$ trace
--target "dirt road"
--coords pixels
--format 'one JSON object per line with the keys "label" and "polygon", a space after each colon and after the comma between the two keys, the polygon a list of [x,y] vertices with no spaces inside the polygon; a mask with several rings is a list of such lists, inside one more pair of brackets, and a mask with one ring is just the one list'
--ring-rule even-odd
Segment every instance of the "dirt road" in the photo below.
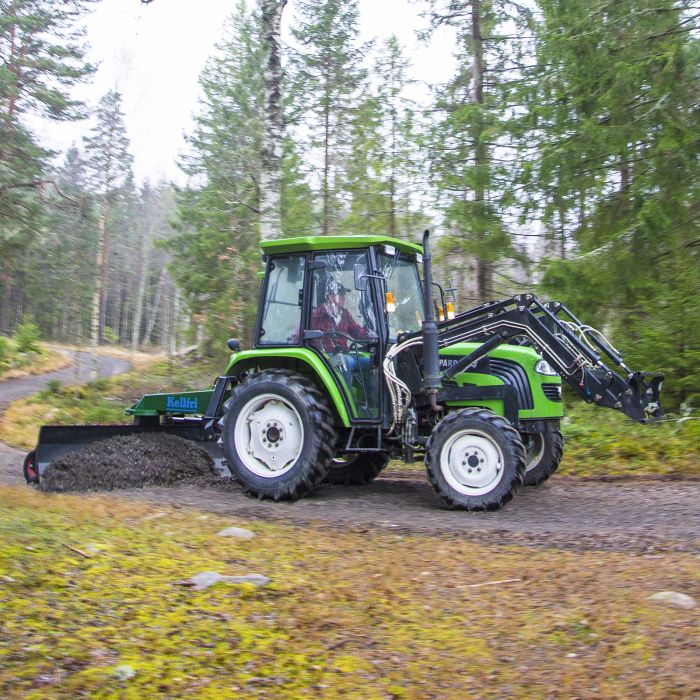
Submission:
{"label": "dirt road", "polygon": [[[429,485],[421,468],[410,471],[388,470],[372,484],[361,487],[323,486],[310,497],[295,503],[271,503],[247,498],[236,486],[214,487],[189,486],[141,489],[115,492],[121,496],[177,506],[188,507],[244,518],[285,520],[295,523],[319,522],[335,527],[351,527],[373,531],[394,530],[448,533],[490,542],[538,545],[556,545],[568,548],[650,551],[669,548],[700,552],[700,481],[633,480],[609,483],[588,481],[584,482],[555,476],[540,489],[523,489],[509,505],[496,513],[468,513],[444,510]],[[20,484],[23,453],[0,443],[0,484]],[[63,372],[70,376],[72,368],[46,376],[25,378],[22,392],[38,391],[48,379]],[[115,374],[125,369],[124,361],[101,357],[104,374]],[[6,387],[0,383],[0,402],[7,400]]]}
{"label": "dirt road", "polygon": [[[77,384],[89,381],[92,366],[91,353],[83,352],[64,351],[71,359],[71,365],[60,370],[41,375],[32,375],[0,382],[0,413],[7,404],[19,398],[30,395],[44,389],[49,381],[57,380],[67,384]],[[124,360],[104,355],[98,355],[98,375],[104,377],[111,376],[125,372],[130,368],[130,364]]]}

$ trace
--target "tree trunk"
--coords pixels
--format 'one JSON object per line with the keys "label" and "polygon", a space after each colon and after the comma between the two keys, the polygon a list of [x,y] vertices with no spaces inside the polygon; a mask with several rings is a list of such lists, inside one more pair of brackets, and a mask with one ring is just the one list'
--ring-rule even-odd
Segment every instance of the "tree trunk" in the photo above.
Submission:
{"label": "tree trunk", "polygon": [[149,252],[146,243],[146,233],[142,229],[140,241],[140,247],[138,279],[138,289],[136,297],[136,305],[131,333],[131,350],[134,351],[138,350],[139,340],[143,314],[143,308],[146,285],[146,281],[148,270],[148,256]]}
{"label": "tree trunk", "polygon": [[10,332],[9,324],[12,284],[11,265],[10,261],[10,268],[3,274],[2,281],[2,300],[0,303],[0,330],[4,335],[9,336]]}
{"label": "tree trunk", "polygon": [[100,274],[100,312],[98,336],[98,343],[104,343],[105,337],[105,320],[107,317],[107,285],[109,281],[109,271],[108,267],[109,249],[109,243],[107,233],[107,222],[108,206],[105,201],[104,210],[104,222],[102,219],[102,213],[100,213],[100,240],[104,235],[104,244],[102,252],[102,262],[98,269]]}
{"label": "tree trunk", "polygon": [[100,326],[104,278],[105,280],[104,270],[106,263],[107,230],[106,223],[108,211],[108,203],[105,195],[101,201],[98,223],[98,243],[95,267],[97,272],[95,279],[95,285],[92,296],[91,331],[91,346],[92,354],[91,377],[93,381],[98,377],[97,359],[97,350],[100,340]]}
{"label": "tree trunk", "polygon": [[177,346],[179,324],[180,308],[180,289],[176,285],[174,288],[174,297],[172,307],[172,321],[170,330],[169,347],[169,352],[172,357],[177,353],[178,344]]}
{"label": "tree trunk", "polygon": [[282,229],[281,214],[281,193],[283,142],[283,118],[281,90],[283,76],[280,53],[282,12],[288,0],[261,0],[262,10],[263,42],[266,48],[267,60],[264,75],[265,99],[265,118],[261,157],[260,190],[260,237],[263,241],[280,237]]}
{"label": "tree trunk", "polygon": [[[481,0],[472,0],[471,6],[472,24],[472,40],[473,60],[472,65],[473,101],[483,107],[484,103],[484,73],[485,69],[484,58],[483,38],[481,32]],[[484,253],[483,247],[487,233],[483,228],[478,228],[476,233],[479,252],[476,259],[477,275],[477,295],[481,304],[489,301],[492,295],[492,273],[491,264]],[[485,202],[485,188],[483,187],[481,171],[487,161],[486,147],[483,143],[483,128],[480,122],[474,136],[474,165],[476,172],[475,201],[477,205],[476,210],[483,213]],[[482,117],[477,121],[481,122]]]}
{"label": "tree trunk", "polygon": [[150,345],[160,305],[164,283],[167,272],[165,267],[163,267],[160,274],[154,301],[148,321],[146,334],[143,341],[144,345]]}
{"label": "tree trunk", "polygon": [[329,88],[327,88],[324,109],[324,139],[323,152],[324,150],[323,163],[322,203],[323,205],[322,235],[328,235],[330,231],[330,131],[330,100],[328,96]]}

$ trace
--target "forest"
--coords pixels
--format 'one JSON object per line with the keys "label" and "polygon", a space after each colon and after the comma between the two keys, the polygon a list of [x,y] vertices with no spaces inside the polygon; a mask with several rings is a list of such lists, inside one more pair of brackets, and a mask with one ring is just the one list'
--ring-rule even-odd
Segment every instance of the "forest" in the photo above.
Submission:
{"label": "forest", "polygon": [[[379,233],[416,241],[426,226],[435,231],[437,277],[453,283],[459,310],[525,290],[563,301],[582,319],[605,332],[633,368],[666,372],[665,399],[671,407],[700,397],[700,69],[700,6],[696,0],[414,0],[424,19],[421,41],[429,43],[448,30],[456,44],[455,72],[448,81],[417,88],[411,74],[411,57],[396,37],[366,42],[359,32],[359,0],[232,0],[230,16],[200,78],[201,95],[185,151],[175,154],[185,184],[136,181],[120,91],[109,88],[97,105],[83,104],[72,96],[76,85],[94,79],[96,69],[86,58],[84,18],[99,0],[0,0],[0,332],[11,337],[35,323],[43,339],[81,345],[113,342],[131,349],[157,347],[171,354],[196,342],[210,353],[223,354],[228,336],[249,340],[257,302],[260,239],[305,235]],[[46,148],[35,127],[38,119],[84,124],[83,137],[63,154]]]}

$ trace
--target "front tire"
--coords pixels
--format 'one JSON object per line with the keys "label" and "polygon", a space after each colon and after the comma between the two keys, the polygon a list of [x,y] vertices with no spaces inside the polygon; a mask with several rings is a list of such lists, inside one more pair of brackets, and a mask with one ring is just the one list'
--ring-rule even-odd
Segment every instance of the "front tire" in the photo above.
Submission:
{"label": "front tire", "polygon": [[563,457],[564,439],[560,430],[555,430],[545,433],[535,433],[524,435],[523,440],[526,447],[526,463],[525,486],[536,486],[542,484],[555,473]]}
{"label": "front tire", "polygon": [[302,375],[284,370],[266,370],[252,375],[233,389],[230,397],[225,403],[222,430],[222,443],[231,474],[250,495],[277,500],[295,500],[313,491],[325,478],[334,455],[333,446],[336,442],[336,433],[330,408],[326,399],[314,384]]}
{"label": "front tire", "polygon": [[337,455],[332,461],[325,481],[330,484],[341,485],[364,485],[373,481],[389,463],[390,459],[386,453],[376,452],[368,453],[350,453]]}
{"label": "front tire", "polygon": [[469,408],[451,412],[434,428],[427,443],[425,462],[429,481],[442,500],[451,508],[473,511],[496,510],[512,499],[523,482],[525,467],[525,449],[519,434],[506,419],[484,409]]}

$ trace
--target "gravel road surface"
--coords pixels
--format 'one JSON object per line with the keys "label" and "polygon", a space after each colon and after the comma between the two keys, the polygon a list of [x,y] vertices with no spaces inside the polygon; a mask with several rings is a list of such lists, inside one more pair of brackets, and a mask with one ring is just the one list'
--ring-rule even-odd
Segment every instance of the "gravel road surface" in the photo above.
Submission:
{"label": "gravel road surface", "polygon": [[[554,545],[577,549],[607,549],[650,552],[661,548],[700,552],[700,481],[646,479],[610,482],[582,481],[555,476],[541,488],[524,489],[503,509],[494,513],[469,513],[445,510],[427,482],[423,469],[409,471],[388,469],[372,484],[360,487],[323,486],[311,496],[295,503],[275,503],[248,498],[235,485],[158,487],[110,492],[129,498],[198,509],[242,518],[283,520],[299,524],[315,522],[335,527],[447,533],[489,542],[524,544],[531,546]],[[21,382],[23,395],[41,389],[49,378],[70,381],[75,369],[69,368],[43,377],[31,377],[0,385],[0,403],[6,400]],[[21,465],[24,453],[0,443],[0,483],[17,484],[21,482]],[[101,356],[101,372],[115,374],[126,369],[128,363]]]}

